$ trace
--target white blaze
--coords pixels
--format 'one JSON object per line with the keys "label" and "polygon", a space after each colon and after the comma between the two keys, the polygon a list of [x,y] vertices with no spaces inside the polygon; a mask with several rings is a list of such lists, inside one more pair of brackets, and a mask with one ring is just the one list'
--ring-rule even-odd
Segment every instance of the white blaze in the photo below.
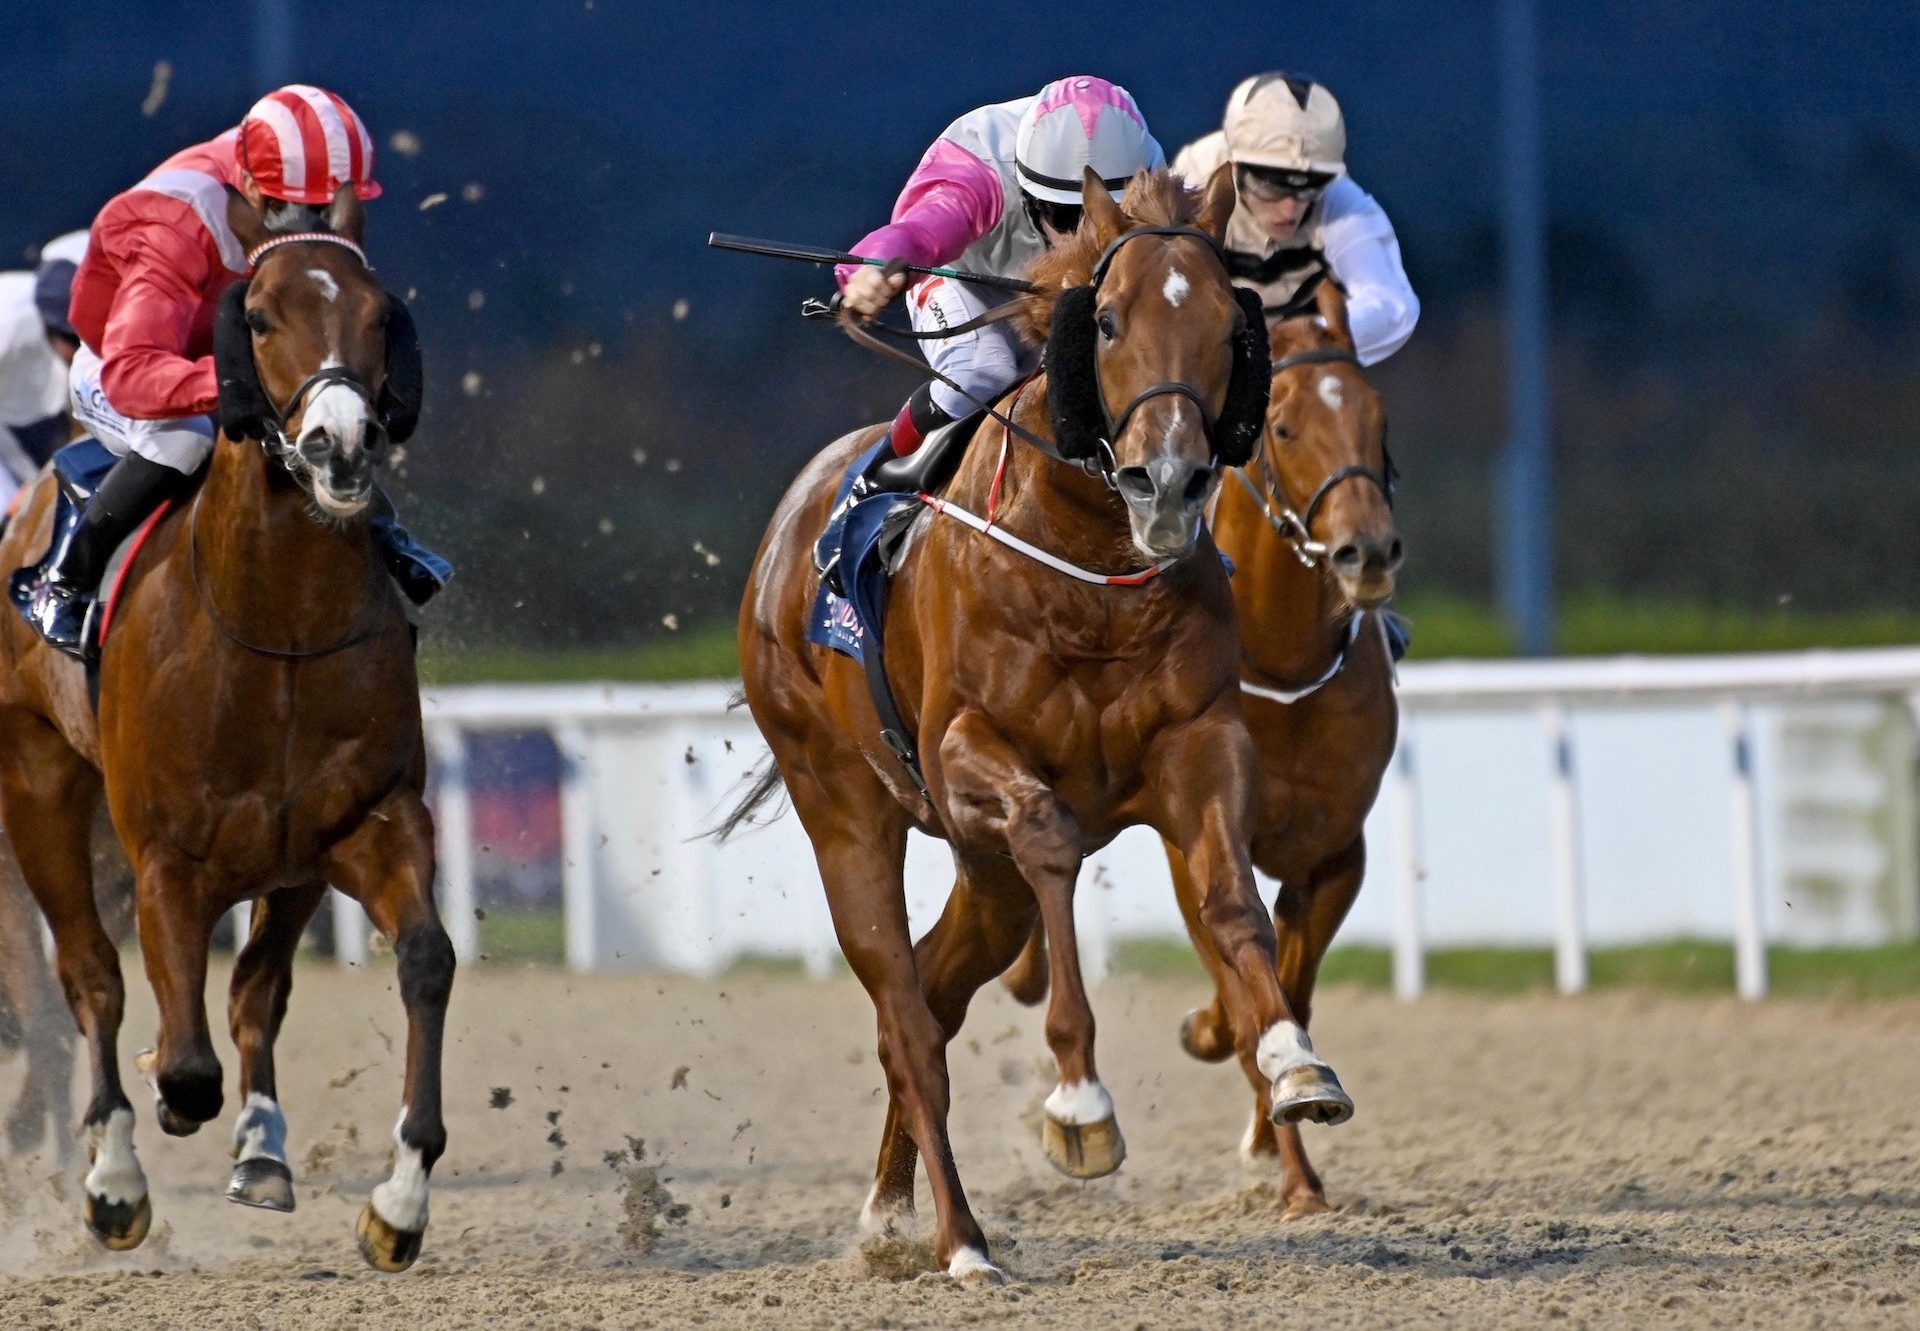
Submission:
{"label": "white blaze", "polygon": [[[329,382],[314,391],[306,402],[301,433],[303,438],[322,432],[349,452],[364,444],[369,419],[366,398],[344,384]],[[338,367],[340,362],[331,355],[323,364],[322,369]]]}
{"label": "white blaze", "polygon": [[324,298],[329,302],[337,300],[340,288],[335,278],[323,269],[315,268],[307,270],[307,275],[314,280],[319,287]]}
{"label": "white blaze", "polygon": [[1343,404],[1343,387],[1341,382],[1335,375],[1325,374],[1319,380],[1317,386],[1318,395],[1327,406],[1336,411],[1340,410]]}
{"label": "white blaze", "polygon": [[1189,291],[1189,282],[1177,268],[1170,268],[1162,293],[1170,304],[1176,308],[1180,307]]}

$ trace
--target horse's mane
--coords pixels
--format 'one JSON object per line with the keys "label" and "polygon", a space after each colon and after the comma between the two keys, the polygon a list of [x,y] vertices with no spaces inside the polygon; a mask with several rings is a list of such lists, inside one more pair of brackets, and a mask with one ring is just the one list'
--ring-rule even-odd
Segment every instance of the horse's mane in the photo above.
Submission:
{"label": "horse's mane", "polygon": [[[1048,250],[1032,264],[1027,276],[1040,290],[1023,298],[1017,325],[1035,342],[1045,343],[1050,333],[1055,304],[1061,291],[1091,282],[1094,265],[1112,237],[1096,235],[1084,217],[1075,233]],[[1132,178],[1119,205],[1130,226],[1168,226],[1191,225],[1197,220],[1202,195],[1164,168],[1140,172]]]}

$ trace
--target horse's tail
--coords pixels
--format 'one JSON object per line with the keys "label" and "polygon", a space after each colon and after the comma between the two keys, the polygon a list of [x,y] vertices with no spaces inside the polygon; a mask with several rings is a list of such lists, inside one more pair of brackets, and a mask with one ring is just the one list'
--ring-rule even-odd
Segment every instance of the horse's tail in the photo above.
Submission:
{"label": "horse's tail", "polygon": [[1049,972],[1046,949],[1046,936],[1043,924],[1036,918],[1030,935],[1020,954],[1002,975],[1002,980],[1011,995],[1024,1006],[1035,1006],[1045,998],[1049,983]]}
{"label": "horse's tail", "polygon": [[767,801],[784,792],[783,777],[770,751],[749,774],[751,783],[745,795],[736,806],[717,823],[701,835],[713,837],[716,842],[724,844],[741,828],[760,825],[754,816]]}

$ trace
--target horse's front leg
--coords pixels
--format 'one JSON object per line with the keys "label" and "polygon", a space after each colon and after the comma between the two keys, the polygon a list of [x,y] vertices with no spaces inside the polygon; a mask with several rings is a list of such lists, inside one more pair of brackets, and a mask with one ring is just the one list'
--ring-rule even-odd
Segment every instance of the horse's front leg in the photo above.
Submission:
{"label": "horse's front leg", "polygon": [[139,855],[136,870],[136,916],[142,954],[158,1011],[159,1027],[155,1048],[140,1053],[135,1064],[157,1093],[157,1119],[169,1135],[188,1136],[219,1113],[223,1102],[221,1065],[213,1047],[205,1009],[205,987],[212,930],[222,911],[204,886],[191,863],[168,846],[149,846]]}
{"label": "horse's front leg", "polygon": [[335,846],[325,864],[327,880],[362,905],[374,926],[394,942],[402,997],[409,1023],[403,1111],[396,1127],[392,1175],[374,1189],[357,1229],[362,1254],[373,1267],[388,1272],[408,1269],[419,1255],[428,1218],[428,1175],[447,1144],[442,1112],[441,1059],[445,1016],[455,968],[454,950],[437,914],[432,895],[435,864],[431,817],[417,793],[409,789],[391,793],[354,832]]}
{"label": "horse's front leg", "polygon": [[254,901],[249,936],[234,965],[229,990],[229,1027],[240,1060],[239,1079],[242,1106],[233,1129],[234,1166],[226,1195],[230,1202],[284,1212],[295,1209],[293,1179],[286,1148],[287,1126],[277,1094],[274,1049],[292,985],[292,967],[300,937],[327,889],[316,883],[277,891]]}
{"label": "horse's front leg", "polygon": [[1190,873],[1195,896],[1191,910],[1224,966],[1221,996],[1230,1008],[1238,1008],[1233,1025],[1237,1050],[1271,1085],[1271,1118],[1282,1125],[1310,1121],[1337,1124],[1351,1117],[1354,1106],[1330,1067],[1315,1054],[1304,1028],[1293,1012],[1277,971],[1275,927],[1258,893],[1249,856],[1249,830],[1257,769],[1254,748],[1238,718],[1216,712],[1164,735],[1156,745],[1150,768],[1158,831],[1179,849]]}
{"label": "horse's front leg", "polygon": [[1073,912],[1073,893],[1082,856],[1081,830],[1073,814],[982,713],[963,713],[947,730],[940,749],[949,824],[956,841],[973,846],[1004,844],[1038,902],[1052,987],[1045,1032],[1058,1066],[1057,1084],[1044,1103],[1043,1146],[1050,1162],[1072,1178],[1095,1178],[1117,1171],[1125,1156],[1124,1141],[1117,1126],[1112,1099],[1098,1077],[1094,1059],[1095,1023],[1081,972]]}

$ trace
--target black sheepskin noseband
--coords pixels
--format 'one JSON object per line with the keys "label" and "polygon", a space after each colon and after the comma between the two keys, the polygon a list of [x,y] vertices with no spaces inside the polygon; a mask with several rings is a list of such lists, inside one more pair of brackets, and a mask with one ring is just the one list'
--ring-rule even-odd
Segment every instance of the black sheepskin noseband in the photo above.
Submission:
{"label": "black sheepskin noseband", "polygon": [[[1096,460],[1110,420],[1097,378],[1096,286],[1084,285],[1065,290],[1056,301],[1046,352],[1049,413],[1060,455],[1070,460]],[[1244,314],[1242,325],[1234,335],[1232,369],[1222,412],[1210,429],[1210,441],[1220,465],[1241,466],[1251,460],[1263,430],[1271,390],[1270,355],[1267,327],[1258,294],[1237,288],[1234,295]]]}

